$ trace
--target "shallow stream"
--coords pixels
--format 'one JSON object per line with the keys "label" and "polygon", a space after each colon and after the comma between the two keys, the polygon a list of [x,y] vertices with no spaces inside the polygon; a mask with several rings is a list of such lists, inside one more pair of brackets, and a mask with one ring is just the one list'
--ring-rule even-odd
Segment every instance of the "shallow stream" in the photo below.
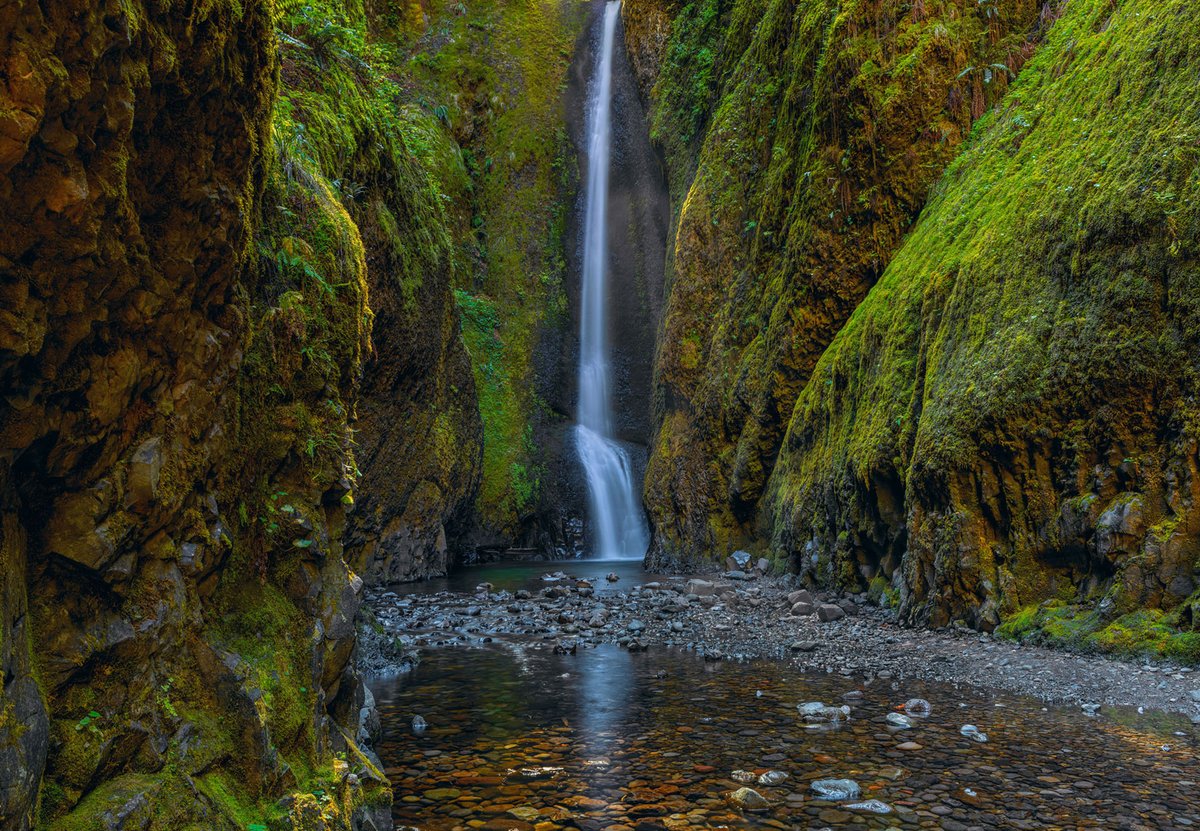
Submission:
{"label": "shallow stream", "polygon": [[[395,788],[397,825],[440,830],[553,831],[562,828],[613,831],[725,827],[834,828],[1174,829],[1200,826],[1200,746],[1185,717],[1109,711],[1091,717],[1073,708],[1047,708],[1034,699],[986,694],[975,688],[876,679],[869,683],[835,674],[810,677],[777,662],[706,662],[693,653],[662,648],[634,655],[613,645],[556,655],[547,643],[502,641],[482,647],[433,650],[412,672],[372,683],[385,728],[379,752]],[[851,708],[849,720],[837,725],[806,723],[796,705],[812,701]],[[916,696],[932,703],[932,713],[905,730],[889,727],[886,716]],[[834,801],[819,799],[810,784],[820,779],[852,779],[862,789],[859,798]],[[755,812],[731,806],[728,795],[749,783],[770,805]],[[770,771],[789,774],[779,785],[740,781]],[[963,725],[973,724],[989,738],[984,744],[961,734]],[[857,806],[870,800],[888,807],[885,815]],[[423,731],[411,727],[415,715],[428,722]]]}

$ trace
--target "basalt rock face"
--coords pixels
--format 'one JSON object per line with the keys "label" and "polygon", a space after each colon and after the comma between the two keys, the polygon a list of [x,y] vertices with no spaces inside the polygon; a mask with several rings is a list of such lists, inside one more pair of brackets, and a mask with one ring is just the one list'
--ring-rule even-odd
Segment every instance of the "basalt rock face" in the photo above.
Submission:
{"label": "basalt rock face", "polygon": [[[564,543],[562,525],[555,521],[562,431],[572,414],[561,402],[571,324],[566,289],[565,227],[576,184],[562,96],[575,43],[590,7],[573,0],[430,1],[400,4],[383,21],[400,20],[392,36],[402,59],[394,74],[403,78],[404,117],[415,127],[405,135],[409,151],[429,173],[445,215],[446,255],[422,271],[450,280],[459,312],[483,431],[481,476],[466,509],[438,517],[432,506],[442,499],[454,504],[464,477],[427,472],[413,478],[420,483],[403,514],[420,516],[420,528],[445,527],[449,560],[488,557],[511,546],[558,547]],[[404,378],[399,390],[424,395],[420,377]],[[464,385],[453,381],[444,399],[452,409]],[[445,405],[417,398],[414,406],[443,414]],[[401,470],[402,453],[385,465]],[[457,446],[470,445],[469,436],[460,432]],[[363,422],[375,418],[363,407]],[[433,344],[438,335],[422,333]],[[447,352],[448,371],[455,357]]]}
{"label": "basalt rock face", "polygon": [[862,587],[874,578],[894,588],[907,618],[939,624],[958,618],[986,629],[1050,598],[1043,612],[1063,640],[1120,648],[1147,647],[1198,660],[1194,593],[1200,584],[1200,430],[1196,398],[1200,373],[1200,158],[1194,129],[1200,115],[1192,90],[1200,62],[1200,24],[1184,2],[1067,3],[1063,15],[999,108],[978,125],[976,139],[944,176],[922,218],[879,282],[826,352],[795,407],[765,510],[776,547],[821,581]]}
{"label": "basalt rock face", "polygon": [[398,149],[396,171],[373,150],[378,137],[368,128],[360,133],[354,159],[340,174],[365,187],[349,209],[362,237],[374,324],[370,356],[363,368],[364,377],[356,427],[356,459],[362,474],[346,541],[366,581],[373,584],[422,579],[446,573],[460,556],[451,547],[468,522],[481,478],[483,435],[470,359],[464,346],[450,282],[451,252],[446,234],[428,233],[421,225],[440,216],[440,208],[418,189],[394,186],[425,174]]}
{"label": "basalt rock face", "polygon": [[369,263],[362,233],[320,162],[321,137],[294,143],[295,110],[277,106],[277,21],[270,6],[219,2],[192,8],[152,3],[94,6],[64,2],[8,5],[0,15],[0,271],[0,382],[6,395],[0,414],[0,828],[243,829],[249,824],[338,828],[383,827],[391,791],[363,744],[363,691],[352,661],[360,580],[346,564],[342,535],[353,500],[355,464],[350,428],[370,338]]}

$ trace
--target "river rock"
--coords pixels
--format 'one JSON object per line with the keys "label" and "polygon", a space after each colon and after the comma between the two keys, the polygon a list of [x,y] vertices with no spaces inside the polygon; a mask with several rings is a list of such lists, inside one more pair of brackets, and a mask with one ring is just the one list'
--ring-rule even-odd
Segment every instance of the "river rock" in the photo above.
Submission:
{"label": "river rock", "polygon": [[800,601],[794,604],[791,608],[790,613],[794,616],[806,616],[811,615],[814,611],[814,607],[812,603]]}
{"label": "river rock", "polygon": [[861,791],[859,784],[855,780],[845,779],[825,779],[812,782],[810,788],[821,798],[832,801],[855,799],[860,795]]}
{"label": "river rock", "polygon": [[823,622],[829,622],[838,620],[845,617],[846,613],[840,606],[833,604],[821,604],[816,610],[818,619]]}
{"label": "river rock", "polygon": [[700,597],[705,597],[714,594],[715,590],[715,585],[713,582],[697,578],[689,579],[686,585],[686,593]]}
{"label": "river rock", "polygon": [[918,717],[922,718],[927,717],[931,714],[931,705],[927,700],[919,698],[914,698],[907,701],[904,706],[905,712],[910,716]]}
{"label": "river rock", "polygon": [[960,729],[960,734],[971,739],[976,742],[980,743],[984,743],[988,742],[988,738],[987,734],[982,732],[973,724],[965,724]]}
{"label": "river rock", "polygon": [[845,806],[846,810],[855,810],[868,812],[878,814],[887,814],[891,813],[893,809],[887,804],[879,800],[872,800],[851,804]]}
{"label": "river rock", "polygon": [[729,801],[737,807],[745,811],[751,811],[764,810],[770,807],[770,803],[759,793],[754,789],[747,787],[742,787],[733,792],[729,796]]}

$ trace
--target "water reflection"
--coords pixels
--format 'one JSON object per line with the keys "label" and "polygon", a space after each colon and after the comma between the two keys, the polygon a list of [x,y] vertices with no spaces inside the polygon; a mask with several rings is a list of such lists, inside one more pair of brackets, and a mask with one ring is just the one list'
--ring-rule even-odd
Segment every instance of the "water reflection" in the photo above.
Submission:
{"label": "water reflection", "polygon": [[574,684],[564,690],[574,701],[574,708],[579,726],[581,743],[586,755],[596,758],[602,757],[611,752],[613,737],[625,733],[625,717],[629,710],[631,700],[635,700],[634,691],[633,654],[617,649],[607,649],[590,654],[585,661],[572,660]]}

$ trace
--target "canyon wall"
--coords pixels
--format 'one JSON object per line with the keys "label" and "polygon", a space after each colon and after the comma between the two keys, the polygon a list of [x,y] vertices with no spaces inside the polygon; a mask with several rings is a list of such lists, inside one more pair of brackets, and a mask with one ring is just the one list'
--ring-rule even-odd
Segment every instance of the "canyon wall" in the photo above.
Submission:
{"label": "canyon wall", "polygon": [[939,624],[958,619],[989,630],[1007,618],[1019,629],[1018,610],[1049,600],[1041,615],[1056,621],[1063,637],[1119,647],[1152,646],[1191,660],[1200,658],[1194,593],[1200,584],[1200,490],[1196,398],[1200,367],[1200,262],[1197,258],[1200,138],[1191,127],[1200,115],[1191,87],[1200,61],[1199,28],[1186,3],[1070,3],[1001,105],[978,123],[973,141],[942,179],[916,228],[822,359],[794,409],[765,510],[776,549],[790,554],[802,570],[851,585],[886,579],[908,619]]}
{"label": "canyon wall", "polygon": [[[999,99],[1043,29],[1041,3],[926,3],[919,13],[907,2],[808,2],[795,4],[706,0],[678,10],[653,89],[655,134],[667,150],[677,211],[671,281],[656,372],[662,421],[647,473],[646,493],[655,525],[658,557],[671,559],[748,544],[792,405],[825,348],[880,274],[924,204],[927,193],[985,107]],[[654,51],[634,45],[635,54]]]}
{"label": "canyon wall", "polygon": [[363,581],[445,569],[446,532],[469,511],[479,484],[482,431],[452,288],[453,231],[435,178],[410,146],[429,120],[400,109],[389,53],[372,45],[368,33],[387,24],[318,4],[82,5],[10,3],[0,15],[0,212],[6,220],[1,246],[0,368],[6,397],[0,413],[0,663],[0,827],[7,829],[390,828],[391,790],[367,747],[370,708],[354,665],[355,619]]}
{"label": "canyon wall", "polygon": [[907,619],[938,624],[958,620],[1023,636],[1054,631],[1080,645],[1187,653],[1195,620],[1197,572],[1195,389],[1195,136],[1180,127],[1196,120],[1184,80],[1196,71],[1195,37],[1183,3],[801,2],[628,0],[624,9],[629,47],[652,110],[652,132],[669,162],[675,220],[669,296],[657,363],[658,429],[644,494],[655,525],[654,566],[720,561],[737,546],[761,552],[816,584],[864,591],[900,606]]}
{"label": "canyon wall", "polygon": [[[410,149],[432,176],[445,210],[451,246],[441,268],[449,274],[461,320],[482,426],[481,478],[465,512],[445,523],[451,561],[490,556],[512,546],[563,545],[563,529],[554,522],[554,481],[558,472],[553,439],[574,416],[562,405],[560,393],[574,369],[560,359],[572,337],[567,288],[566,229],[577,179],[565,118],[564,96],[574,45],[584,28],[589,5],[561,0],[482,0],[466,4],[448,0],[404,4],[408,12],[395,23],[404,98],[421,131],[410,136]],[[410,579],[431,573],[419,560],[406,570],[393,569],[392,574]],[[438,506],[440,497],[430,490],[428,504]]]}

